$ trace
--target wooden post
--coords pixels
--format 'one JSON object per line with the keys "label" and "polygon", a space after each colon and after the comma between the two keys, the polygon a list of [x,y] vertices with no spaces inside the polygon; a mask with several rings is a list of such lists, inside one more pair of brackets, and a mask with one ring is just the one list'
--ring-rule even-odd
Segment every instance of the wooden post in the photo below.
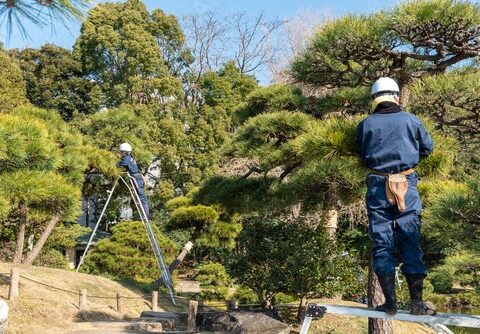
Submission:
{"label": "wooden post", "polygon": [[227,303],[227,310],[229,311],[233,311],[238,310],[239,306],[238,305],[238,301],[236,300],[228,300]]}
{"label": "wooden post", "polygon": [[153,291],[152,294],[152,311],[156,312],[157,310],[158,312],[158,291]]}
{"label": "wooden post", "polygon": [[188,317],[188,326],[187,331],[195,333],[196,331],[196,321],[198,306],[198,301],[189,300]]}
{"label": "wooden post", "polygon": [[10,283],[9,294],[8,299],[13,302],[16,300],[19,294],[19,269],[17,268],[12,267],[10,273]]}
{"label": "wooden post", "polygon": [[82,311],[86,310],[87,306],[87,290],[85,289],[81,289],[79,293],[79,310]]}
{"label": "wooden post", "polygon": [[124,311],[124,297],[118,293],[116,294],[117,302],[117,311],[121,313]]}

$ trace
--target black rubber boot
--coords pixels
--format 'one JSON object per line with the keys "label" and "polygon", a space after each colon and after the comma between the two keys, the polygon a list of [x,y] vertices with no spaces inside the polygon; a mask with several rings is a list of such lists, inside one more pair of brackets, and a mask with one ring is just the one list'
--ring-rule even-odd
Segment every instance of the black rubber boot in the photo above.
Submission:
{"label": "black rubber boot", "polygon": [[397,312],[396,296],[395,287],[395,275],[390,275],[388,276],[378,276],[379,282],[385,297],[385,303],[376,307],[376,310],[384,312],[391,315],[395,315]]}
{"label": "black rubber boot", "polygon": [[429,315],[433,316],[437,314],[436,313],[435,307],[431,302],[423,303],[423,282],[426,275],[405,275],[408,285],[410,294],[411,302],[411,312],[409,312],[413,315]]}

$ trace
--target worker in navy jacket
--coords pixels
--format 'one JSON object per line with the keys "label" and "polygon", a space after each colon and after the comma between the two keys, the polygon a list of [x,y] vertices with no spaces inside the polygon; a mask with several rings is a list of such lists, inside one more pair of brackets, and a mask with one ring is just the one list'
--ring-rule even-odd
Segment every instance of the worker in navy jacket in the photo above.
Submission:
{"label": "worker in navy jacket", "polygon": [[141,203],[145,212],[146,218],[150,219],[148,198],[147,200],[145,189],[145,185],[143,177],[136,163],[131,154],[132,148],[130,144],[126,143],[122,143],[119,148],[122,157],[120,161],[117,166],[124,167],[129,174],[134,178],[136,187],[140,198]]}
{"label": "worker in navy jacket", "polygon": [[[366,201],[369,220],[369,231],[373,244],[372,251],[373,265],[386,299],[385,304],[378,306],[377,309],[394,315],[397,310],[395,288],[395,267],[397,263],[395,252],[397,247],[403,262],[402,271],[408,283],[411,300],[411,315],[435,315],[433,306],[426,305],[422,300],[423,280],[428,274],[422,259],[423,254],[420,245],[420,221],[422,209],[421,201],[417,189],[418,177],[413,169],[419,162],[420,157],[427,157],[433,150],[433,143],[421,121],[413,115],[402,110],[399,104],[399,86],[392,78],[380,78],[372,85],[372,114],[357,126],[357,141],[360,147],[361,158],[365,166],[373,171],[366,178],[367,188]],[[405,187],[402,207],[386,199],[389,195],[388,180],[392,176],[403,178]]]}

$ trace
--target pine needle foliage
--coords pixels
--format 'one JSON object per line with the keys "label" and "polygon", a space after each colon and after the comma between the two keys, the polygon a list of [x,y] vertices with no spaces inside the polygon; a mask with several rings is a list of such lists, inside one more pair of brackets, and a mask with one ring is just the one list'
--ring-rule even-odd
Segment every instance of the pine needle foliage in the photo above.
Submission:
{"label": "pine needle foliage", "polygon": [[306,49],[298,55],[291,65],[292,74],[299,82],[316,86],[331,87],[370,85],[372,81],[381,76],[390,76],[396,78],[402,86],[413,78],[427,74],[443,73],[449,68],[467,59],[473,59],[478,56],[480,33],[478,27],[480,20],[480,8],[477,4],[461,0],[416,0],[402,3],[390,10],[377,12],[369,15],[348,15],[334,20],[325,24],[312,39]]}
{"label": "pine needle foliage", "polygon": [[217,205],[213,206],[209,206],[198,204],[194,204],[194,199],[187,197],[177,197],[167,202],[166,207],[170,213],[170,217],[166,224],[167,230],[185,230],[191,233],[190,240],[195,242],[195,244],[201,247],[211,249],[233,249],[235,246],[235,239],[241,230],[241,225],[237,223],[234,218],[224,214],[221,210],[221,206]]}
{"label": "pine needle foliage", "polygon": [[412,85],[412,93],[411,110],[419,114],[427,115],[435,121],[437,127],[443,131],[453,135],[461,142],[467,144],[474,142],[480,142],[480,119],[479,115],[480,93],[480,72],[476,69],[467,68],[453,71],[440,75],[426,77],[416,81]]}
{"label": "pine needle foliage", "polygon": [[22,104],[27,102],[26,96],[25,85],[21,69],[19,67],[13,60],[4,50],[0,48],[0,68],[2,68],[0,75],[0,112],[7,112]]}
{"label": "pine needle foliage", "polygon": [[[356,128],[363,116],[348,118],[329,117],[323,120],[314,118],[304,113],[283,111],[261,114],[248,120],[232,141],[233,154],[251,159],[258,162],[260,172],[269,177],[231,180],[218,178],[205,182],[204,189],[199,192],[199,200],[212,204],[215,199],[224,206],[230,201],[236,204],[229,206],[238,212],[244,212],[245,208],[286,207],[300,201],[312,208],[321,203],[336,203],[340,200],[346,203],[360,197],[364,186],[364,178],[370,171],[362,165],[359,155],[359,148],[356,142]],[[422,177],[430,177],[447,176],[452,171],[456,141],[434,129],[434,123],[425,118],[424,121],[436,144],[435,152],[419,164],[418,171]],[[232,192],[236,196],[229,196],[225,189]],[[206,195],[207,192],[213,190],[214,195]]]}
{"label": "pine needle foliage", "polygon": [[293,111],[304,110],[306,103],[306,99],[303,95],[300,89],[290,85],[273,84],[267,87],[260,87],[251,92],[246,98],[246,100],[238,105],[236,111],[236,116],[240,124],[247,120],[249,118],[262,113],[266,113],[278,111]]}
{"label": "pine needle foliage", "polygon": [[69,125],[65,123],[57,112],[40,109],[26,104],[6,113],[0,114],[0,160],[1,164],[0,173],[2,200],[4,204],[2,225],[15,225],[17,229],[17,245],[15,261],[22,262],[25,231],[35,234],[35,245],[24,260],[31,264],[39,254],[54,226],[60,221],[74,221],[80,213],[80,198],[85,173],[92,168],[109,174],[115,165],[106,163],[96,165],[95,162],[108,155],[102,150],[89,150],[84,138]]}
{"label": "pine needle foliage", "polygon": [[170,223],[172,227],[175,226],[175,228],[202,228],[207,225],[214,223],[218,220],[219,216],[217,212],[213,208],[202,205],[197,205],[195,206],[179,207],[172,212]]}
{"label": "pine needle foliage", "polygon": [[450,187],[427,209],[426,214],[428,225],[427,232],[432,239],[438,240],[440,248],[447,252],[457,249],[474,250],[480,253],[479,240],[480,227],[478,223],[480,220],[480,182],[473,175],[469,182],[467,191],[464,186],[454,187]]}
{"label": "pine needle foliage", "polygon": [[9,38],[16,28],[24,38],[29,38],[29,34],[24,24],[28,21],[40,26],[53,24],[54,19],[65,25],[72,20],[77,20],[83,17],[84,12],[92,1],[90,0],[57,0],[53,1],[37,0],[9,0],[0,3],[0,16],[2,27],[4,24]]}
{"label": "pine needle foliage", "polygon": [[[89,254],[82,267],[82,271],[94,274],[102,274],[122,278],[134,279],[139,282],[150,283],[160,277],[160,273],[149,241],[142,222],[136,221],[126,221],[118,224],[111,229],[112,237],[108,239],[104,239],[98,242],[96,246]],[[152,226],[156,237],[163,252],[167,263],[171,263],[175,257],[177,249],[174,243],[160,232],[154,223]]]}

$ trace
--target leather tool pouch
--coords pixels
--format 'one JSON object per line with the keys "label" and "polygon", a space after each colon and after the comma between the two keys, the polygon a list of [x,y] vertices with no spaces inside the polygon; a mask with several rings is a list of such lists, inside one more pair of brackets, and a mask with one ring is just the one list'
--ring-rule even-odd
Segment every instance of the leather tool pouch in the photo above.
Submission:
{"label": "leather tool pouch", "polygon": [[406,210],[405,200],[405,196],[408,190],[408,181],[405,175],[399,174],[392,174],[387,176],[386,185],[386,195],[388,202],[392,205],[396,203],[398,208],[401,212]]}

